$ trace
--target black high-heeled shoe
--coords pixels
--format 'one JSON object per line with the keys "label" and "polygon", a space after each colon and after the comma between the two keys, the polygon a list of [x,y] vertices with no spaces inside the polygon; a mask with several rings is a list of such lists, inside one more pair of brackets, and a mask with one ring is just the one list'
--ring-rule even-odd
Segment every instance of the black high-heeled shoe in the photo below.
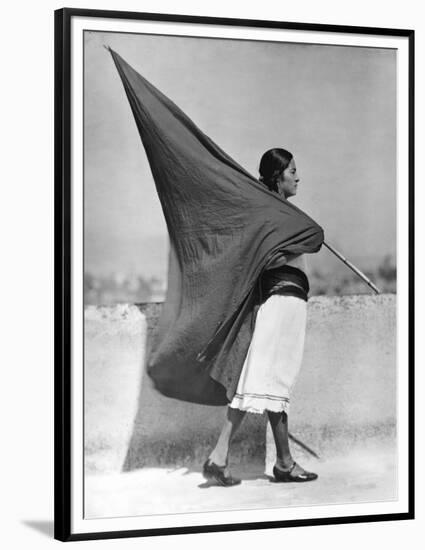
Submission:
{"label": "black high-heeled shoe", "polygon": [[241,480],[230,475],[225,475],[224,471],[227,465],[221,466],[217,465],[209,459],[207,459],[203,466],[203,477],[209,481],[214,480],[218,485],[227,487],[237,485],[241,483]]}
{"label": "black high-heeled shoe", "polygon": [[290,469],[286,471],[278,469],[275,465],[273,469],[273,474],[276,482],[301,482],[312,481],[318,478],[318,476],[316,473],[304,471],[303,474],[292,475],[292,472],[297,464],[295,461],[294,461]]}

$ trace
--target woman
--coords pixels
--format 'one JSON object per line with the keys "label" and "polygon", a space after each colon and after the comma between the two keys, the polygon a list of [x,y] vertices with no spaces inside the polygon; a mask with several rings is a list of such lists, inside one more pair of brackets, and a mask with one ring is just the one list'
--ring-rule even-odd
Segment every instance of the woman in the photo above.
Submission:
{"label": "woman", "polygon": [[[267,413],[276,445],[276,461],[273,471],[276,482],[298,482],[311,481],[317,478],[317,474],[305,471],[292,458],[288,438],[288,418],[290,394],[301,364],[304,342],[306,319],[306,304],[309,287],[305,271],[305,260],[303,255],[282,255],[269,264],[261,279],[261,305],[257,314],[254,331],[235,394],[228,407],[226,420],[216,444],[203,467],[203,474],[206,479],[214,481],[223,486],[237,485],[241,481],[230,474],[227,466],[230,442],[246,413]],[[272,191],[288,199],[296,194],[299,180],[293,155],[284,149],[271,149],[263,155],[259,167],[260,181]]]}

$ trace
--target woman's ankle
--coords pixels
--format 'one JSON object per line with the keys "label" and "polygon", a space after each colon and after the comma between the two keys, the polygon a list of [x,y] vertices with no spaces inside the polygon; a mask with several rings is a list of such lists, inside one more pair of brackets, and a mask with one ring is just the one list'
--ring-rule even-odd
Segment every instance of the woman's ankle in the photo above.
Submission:
{"label": "woman's ankle", "polygon": [[212,452],[209,456],[208,458],[210,462],[214,462],[217,466],[222,467],[227,466],[227,457],[225,456],[220,455],[216,453]]}
{"label": "woman's ankle", "polygon": [[276,467],[282,470],[287,470],[291,468],[295,461],[289,454],[289,456],[281,458],[277,457],[276,460],[276,464],[275,462]]}

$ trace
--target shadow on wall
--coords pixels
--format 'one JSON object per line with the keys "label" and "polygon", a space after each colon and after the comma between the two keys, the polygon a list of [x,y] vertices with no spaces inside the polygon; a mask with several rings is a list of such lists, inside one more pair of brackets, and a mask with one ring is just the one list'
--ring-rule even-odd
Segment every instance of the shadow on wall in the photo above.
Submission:
{"label": "shadow on wall", "polygon": [[[170,465],[177,466],[203,463],[213,445],[226,415],[226,407],[207,406],[185,402],[163,396],[155,390],[149,376],[143,372],[134,427],[123,468],[124,472],[141,466]],[[265,436],[265,417],[258,415],[248,415],[235,439],[233,459],[242,460],[248,457],[252,460],[264,460]],[[161,308],[161,304],[139,304],[138,308],[147,321],[149,339],[158,323]]]}

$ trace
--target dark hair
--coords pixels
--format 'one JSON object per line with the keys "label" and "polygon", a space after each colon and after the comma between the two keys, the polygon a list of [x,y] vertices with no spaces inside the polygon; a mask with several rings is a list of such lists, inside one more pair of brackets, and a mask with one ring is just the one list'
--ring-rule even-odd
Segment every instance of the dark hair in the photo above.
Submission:
{"label": "dark hair", "polygon": [[292,153],[282,148],[274,148],[265,152],[262,157],[260,162],[259,169],[260,176],[259,181],[268,187],[272,191],[278,192],[277,184],[277,180],[282,173],[288,166],[293,157]]}

